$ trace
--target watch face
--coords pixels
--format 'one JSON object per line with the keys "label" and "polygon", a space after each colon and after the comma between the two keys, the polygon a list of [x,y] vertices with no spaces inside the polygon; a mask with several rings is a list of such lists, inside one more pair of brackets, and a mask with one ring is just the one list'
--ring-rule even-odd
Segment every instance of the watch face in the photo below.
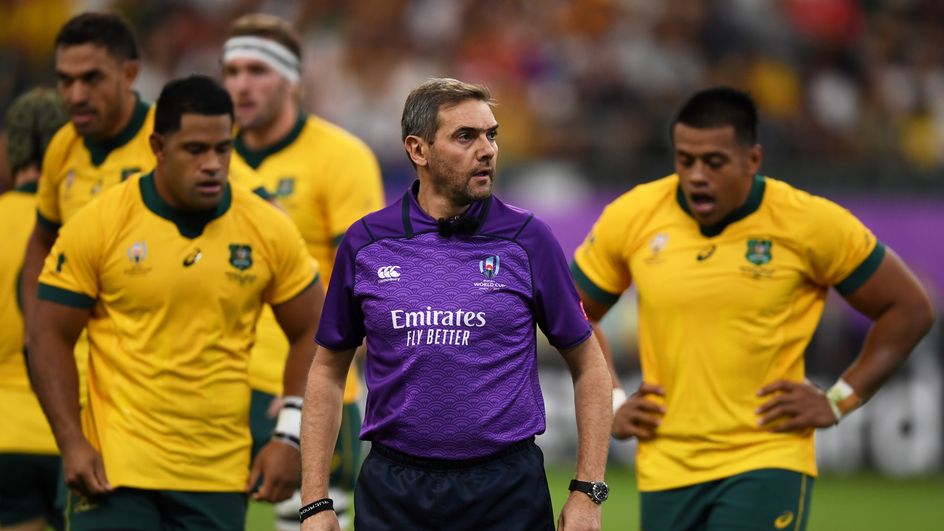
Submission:
{"label": "watch face", "polygon": [[608,485],[604,482],[592,482],[591,494],[592,498],[598,503],[601,503],[607,500],[609,492]]}

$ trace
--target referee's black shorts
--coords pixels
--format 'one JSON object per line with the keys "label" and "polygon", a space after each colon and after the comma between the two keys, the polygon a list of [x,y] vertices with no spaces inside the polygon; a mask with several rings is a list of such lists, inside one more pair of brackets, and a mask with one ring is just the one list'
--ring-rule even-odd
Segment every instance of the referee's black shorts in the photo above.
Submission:
{"label": "referee's black shorts", "polygon": [[355,489],[355,526],[356,531],[405,530],[428,530],[471,531],[486,530],[529,531],[554,530],[553,512],[544,465],[543,453],[531,438],[512,445],[498,454],[468,461],[455,461],[417,458],[375,443],[362,465]]}

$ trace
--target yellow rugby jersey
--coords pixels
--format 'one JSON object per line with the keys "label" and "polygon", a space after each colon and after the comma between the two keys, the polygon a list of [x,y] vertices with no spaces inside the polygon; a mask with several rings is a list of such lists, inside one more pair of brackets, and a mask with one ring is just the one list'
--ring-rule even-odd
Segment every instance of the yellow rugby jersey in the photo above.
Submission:
{"label": "yellow rugby jersey", "polygon": [[[98,141],[79,135],[71,123],[67,123],[55,134],[48,147],[43,162],[43,172],[39,182],[37,213],[38,222],[54,232],[81,208],[99,194],[133,175],[150,171],[155,167],[156,160],[148,141],[153,128],[155,106],[144,102],[139,99],[136,103],[131,119],[124,129],[111,139],[104,141]],[[264,196],[264,185],[256,176],[249,175],[239,183]]]}
{"label": "yellow rugby jersey", "polygon": [[[311,254],[318,262],[327,285],[333,267],[336,248],[348,227],[363,216],[383,207],[383,190],[379,165],[374,155],[366,144],[338,126],[314,116],[299,115],[294,128],[283,140],[264,150],[249,150],[237,134],[231,172],[236,181],[255,175],[263,181],[269,194],[275,196],[300,230]],[[282,392],[281,370],[284,365],[289,346],[270,309],[266,308],[258,325],[258,337],[250,368],[252,388],[276,395]],[[359,392],[359,381],[356,367],[349,371],[344,397],[344,403],[356,402]]]}
{"label": "yellow rugby jersey", "polygon": [[844,208],[770,178],[756,176],[747,203],[714,228],[701,228],[689,214],[676,174],[635,188],[608,205],[575,255],[572,270],[576,281],[586,294],[603,303],[613,303],[633,280],[638,290],[640,355],[644,381],[664,386],[666,414],[653,441],[638,443],[637,474],[640,491],[669,489],[712,480],[755,469],[775,467],[816,475],[813,433],[774,434],[759,428],[755,409],[770,398],[755,395],[761,387],[778,379],[804,380],[804,351],[819,321],[830,285],[845,295],[856,290],[876,271],[885,251],[870,231]]}
{"label": "yellow rugby jersey", "polygon": [[132,178],[108,191],[77,214],[63,228],[40,277],[40,298],[72,306],[93,308],[88,327],[91,350],[89,361],[89,404],[82,414],[88,437],[102,453],[107,476],[113,486],[196,491],[242,491],[248,476],[250,452],[248,363],[258,317],[264,303],[278,304],[289,300],[317,281],[317,269],[297,230],[286,216],[243,187],[228,187],[219,207],[210,214],[183,213],[170,207],[157,195],[153,174]]}
{"label": "yellow rugby jersey", "polygon": [[[64,125],[51,140],[43,160],[43,171],[39,182],[36,218],[38,223],[54,233],[79,210],[99,194],[134,175],[152,170],[157,161],[148,142],[153,129],[155,106],[138,99],[129,122],[116,136],[105,141],[98,141],[79,135],[71,122]],[[83,405],[86,397],[85,378],[88,350],[87,337],[84,332],[77,342],[75,350],[79,374],[80,395]],[[240,183],[264,196],[264,188],[260,180],[254,176],[249,176]]]}
{"label": "yellow rugby jersey", "polygon": [[29,382],[23,350],[24,338],[24,326],[21,310],[19,284],[27,242],[34,223],[36,183],[32,183],[0,195],[0,224],[4,229],[4,252],[0,254],[0,324],[0,384],[0,418],[4,419],[5,429],[0,430],[0,453],[58,454],[58,450],[50,428]]}
{"label": "yellow rugby jersey", "polygon": [[54,232],[81,208],[97,195],[134,174],[149,171],[154,167],[156,161],[149,144],[149,137],[153,129],[154,107],[138,99],[130,121],[121,132],[111,139],[101,142],[79,135],[71,123],[67,123],[55,134],[48,147],[43,162],[43,172],[40,179],[37,209],[37,221]]}
{"label": "yellow rugby jersey", "polygon": [[[44,156],[42,174],[39,181],[36,214],[37,223],[54,232],[80,209],[101,192],[137,173],[152,169],[156,161],[149,144],[149,136],[153,129],[154,107],[138,99],[129,122],[115,137],[102,142],[80,136],[70,121],[64,125],[52,138]],[[88,343],[84,331],[75,345],[75,352],[79,374],[79,390],[83,407],[86,399],[86,373],[88,350]]]}

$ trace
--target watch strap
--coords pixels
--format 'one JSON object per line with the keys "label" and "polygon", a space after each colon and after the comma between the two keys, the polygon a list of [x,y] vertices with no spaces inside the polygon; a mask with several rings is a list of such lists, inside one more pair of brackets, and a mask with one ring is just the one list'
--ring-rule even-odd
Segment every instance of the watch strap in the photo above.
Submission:
{"label": "watch strap", "polygon": [[592,494],[592,482],[583,481],[572,479],[569,486],[569,491],[577,491],[585,493],[589,495]]}

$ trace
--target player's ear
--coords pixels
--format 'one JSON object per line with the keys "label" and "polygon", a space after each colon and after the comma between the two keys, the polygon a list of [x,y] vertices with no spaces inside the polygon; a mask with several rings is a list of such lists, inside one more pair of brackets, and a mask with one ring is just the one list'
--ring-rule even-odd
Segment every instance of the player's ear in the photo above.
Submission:
{"label": "player's ear", "polygon": [[122,76],[129,87],[135,82],[140,70],[140,60],[127,60],[122,63]]}
{"label": "player's ear", "polygon": [[758,143],[753,145],[751,149],[748,156],[749,163],[751,170],[751,175],[758,173],[762,162],[763,156],[762,146]]}
{"label": "player's ear", "polygon": [[165,138],[161,134],[153,131],[149,138],[149,143],[153,153],[159,162],[163,160],[163,152],[165,144]]}
{"label": "player's ear", "polygon": [[411,161],[418,167],[425,167],[428,163],[427,159],[428,153],[428,145],[425,140],[415,135],[409,135],[404,140],[404,147]]}

